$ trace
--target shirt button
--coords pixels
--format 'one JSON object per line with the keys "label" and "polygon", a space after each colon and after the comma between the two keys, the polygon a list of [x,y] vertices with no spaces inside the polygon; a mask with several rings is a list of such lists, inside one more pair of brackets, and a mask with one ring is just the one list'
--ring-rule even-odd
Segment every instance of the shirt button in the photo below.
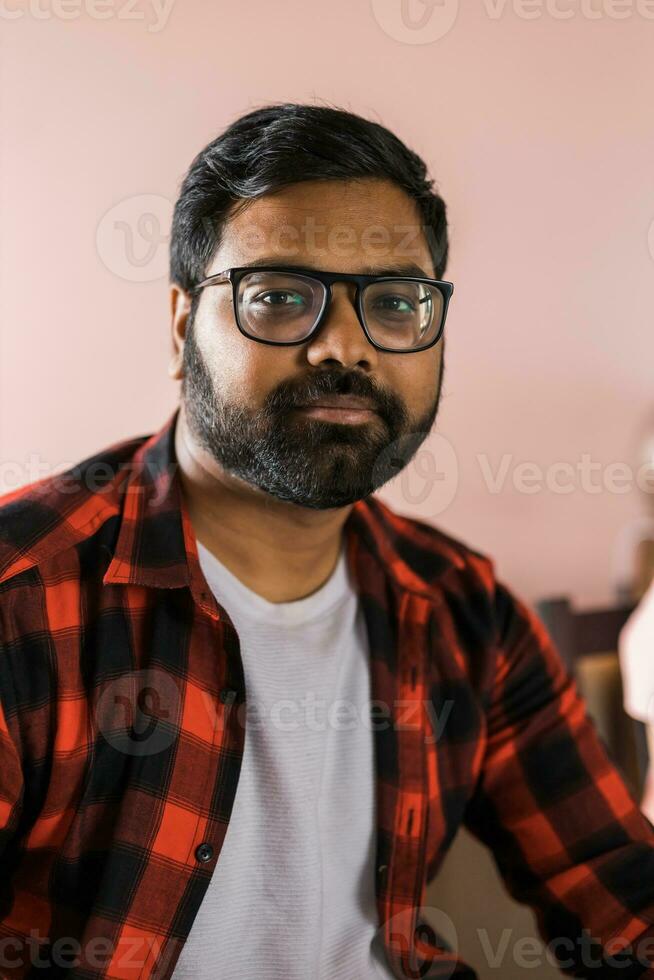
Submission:
{"label": "shirt button", "polygon": [[388,864],[382,864],[377,867],[377,871],[380,884],[385,881],[386,875],[388,868]]}
{"label": "shirt button", "polygon": [[233,689],[228,689],[226,688],[221,690],[219,696],[222,703],[230,704],[234,703],[237,697],[237,691]]}
{"label": "shirt button", "polygon": [[206,863],[213,858],[214,850],[212,845],[206,842],[199,844],[195,851],[195,857],[199,862]]}

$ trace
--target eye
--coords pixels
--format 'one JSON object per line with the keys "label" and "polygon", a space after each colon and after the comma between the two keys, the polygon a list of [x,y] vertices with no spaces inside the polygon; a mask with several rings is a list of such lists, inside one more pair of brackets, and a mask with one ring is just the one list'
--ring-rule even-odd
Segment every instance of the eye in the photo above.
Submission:
{"label": "eye", "polygon": [[304,303],[303,297],[298,293],[286,290],[270,290],[253,298],[250,302],[261,302],[269,306],[298,306]]}
{"label": "eye", "polygon": [[409,312],[415,312],[416,307],[410,300],[403,296],[395,294],[388,294],[378,297],[375,301],[375,308],[379,308],[387,311],[404,313]]}

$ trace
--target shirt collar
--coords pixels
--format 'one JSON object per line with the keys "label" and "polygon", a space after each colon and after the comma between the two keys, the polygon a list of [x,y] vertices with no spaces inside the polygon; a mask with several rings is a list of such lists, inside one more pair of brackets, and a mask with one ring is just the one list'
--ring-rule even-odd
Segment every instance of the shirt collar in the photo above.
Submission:
{"label": "shirt collar", "polygon": [[[189,586],[199,604],[215,615],[216,605],[206,593],[206,583],[199,565],[196,541],[179,480],[174,445],[175,427],[179,414],[178,406],[160,430],[147,439],[133,457],[132,475],[126,492],[121,525],[113,558],[104,577],[104,582],[125,582],[149,586]],[[400,589],[426,594],[431,599],[434,594],[434,579],[450,566],[463,564],[458,551],[451,549],[430,550],[426,539],[434,534],[433,528],[425,528],[424,541],[415,523],[394,513],[372,495],[354,503],[344,527],[347,550],[356,575],[358,553],[362,547],[374,556]],[[420,565],[428,555],[428,575],[423,574]]]}
{"label": "shirt collar", "polygon": [[[128,584],[165,588],[189,586],[197,603],[216,619],[221,615],[206,583],[199,564],[196,540],[182,492],[174,446],[175,428],[179,413],[178,405],[159,430],[149,436],[114,444],[90,459],[96,463],[109,456],[128,476],[114,477],[106,492],[92,493],[80,490],[58,522],[20,554],[0,555],[0,581],[33,565],[65,546],[75,545],[110,517],[119,519],[111,560],[103,577],[103,584]],[[458,549],[450,546],[448,537],[440,535],[436,544],[435,529],[395,513],[372,495],[354,503],[344,526],[348,556],[357,581],[370,569],[370,556],[399,589],[419,593],[433,599],[435,582],[451,566],[464,565]],[[39,489],[26,488],[11,495],[20,496],[24,507],[31,496],[41,508],[55,507],[55,490],[50,502],[47,479]],[[84,462],[74,469],[84,475]],[[125,453],[135,442],[136,450]]]}

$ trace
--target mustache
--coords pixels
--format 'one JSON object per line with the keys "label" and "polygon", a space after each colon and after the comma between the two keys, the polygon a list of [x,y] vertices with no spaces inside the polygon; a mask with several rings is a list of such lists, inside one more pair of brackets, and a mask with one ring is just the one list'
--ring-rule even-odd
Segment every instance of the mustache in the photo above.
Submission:
{"label": "mustache", "polygon": [[268,397],[266,407],[271,413],[281,413],[315,400],[322,395],[351,395],[370,399],[381,416],[404,414],[402,404],[398,398],[382,390],[359,372],[348,372],[325,370],[316,373],[300,382],[286,382],[273,391]]}

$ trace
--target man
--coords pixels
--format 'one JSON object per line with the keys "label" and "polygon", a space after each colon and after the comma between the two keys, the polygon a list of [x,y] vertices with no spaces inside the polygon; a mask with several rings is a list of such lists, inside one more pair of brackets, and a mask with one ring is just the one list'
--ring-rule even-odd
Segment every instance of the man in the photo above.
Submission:
{"label": "man", "polygon": [[577,690],[534,612],[496,579],[492,560],[427,524],[397,515],[372,495],[416,453],[436,418],[443,373],[443,331],[452,285],[443,279],[447,257],[446,210],[420,159],[384,127],[331,107],[285,104],[258,109],[237,120],[193,160],[175,208],[171,242],[172,377],[182,381],[181,404],[158,433],[115,443],[61,475],[15,491],[0,507],[1,735],[1,975],[132,978],[269,978],[476,977],[447,939],[435,933],[425,913],[425,891],[462,823],[491,849],[512,895],[536,909],[542,933],[563,968],[577,976],[654,977],[654,831],[610,760]]}

